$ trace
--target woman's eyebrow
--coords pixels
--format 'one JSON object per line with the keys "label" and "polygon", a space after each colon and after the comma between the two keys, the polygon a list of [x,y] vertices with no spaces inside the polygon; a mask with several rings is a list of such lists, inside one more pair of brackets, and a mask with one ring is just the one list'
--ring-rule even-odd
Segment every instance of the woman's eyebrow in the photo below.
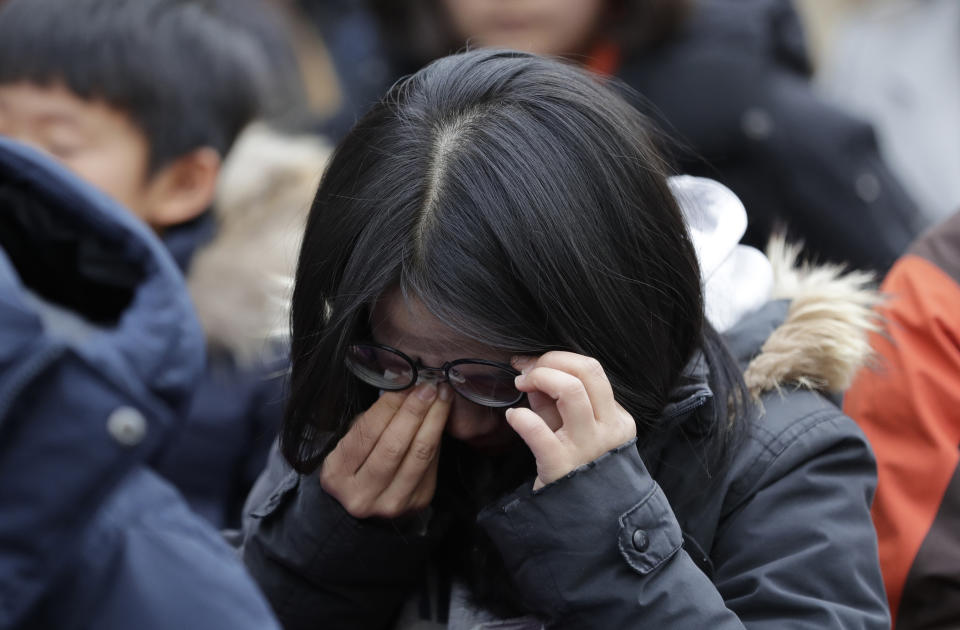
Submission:
{"label": "woman's eyebrow", "polygon": [[417,353],[443,355],[448,355],[452,351],[460,356],[448,358],[470,358],[474,355],[481,354],[485,347],[471,340],[452,336],[456,333],[451,332],[451,336],[421,336],[402,332],[391,326],[390,322],[384,321],[381,325],[377,341],[396,348],[406,352],[406,349],[417,349]]}

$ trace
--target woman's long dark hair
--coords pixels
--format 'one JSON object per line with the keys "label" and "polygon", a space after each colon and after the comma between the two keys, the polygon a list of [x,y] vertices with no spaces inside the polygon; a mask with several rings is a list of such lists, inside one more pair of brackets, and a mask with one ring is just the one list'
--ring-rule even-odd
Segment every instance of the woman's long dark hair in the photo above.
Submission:
{"label": "woman's long dark hair", "polygon": [[314,200],[303,241],[292,304],[291,389],[280,443],[286,457],[299,471],[312,471],[375,396],[343,367],[346,346],[369,335],[369,307],[394,285],[421,300],[432,313],[455,330],[494,349],[530,356],[558,348],[597,358],[605,368],[618,400],[637,421],[640,444],[656,430],[669,394],[696,351],[705,351],[715,394],[710,444],[724,445],[736,410],[727,406],[745,399],[738,371],[705,321],[698,263],[678,206],[666,182],[667,170],[653,146],[645,119],[619,96],[587,74],[563,63],[513,51],[481,50],[440,59],[397,85],[362,119],[336,149]]}
{"label": "woman's long dark hair", "polygon": [[[663,411],[690,361],[702,351],[709,367],[715,403],[700,414],[697,432],[705,462],[721,463],[746,397],[738,369],[705,319],[698,263],[679,209],[666,181],[667,170],[654,148],[645,119],[614,92],[585,73],[563,63],[517,52],[482,50],[440,59],[397,85],[355,127],[335,151],[313,203],[302,246],[292,304],[291,390],[280,442],[285,457],[301,472],[313,471],[377,393],[360,384],[344,367],[346,346],[369,335],[370,308],[384,292],[395,287],[420,300],[432,314],[461,334],[501,351],[530,356],[559,348],[599,359],[619,401],[636,419],[640,449],[663,438]],[[465,582],[475,602],[505,616],[523,610],[498,553],[475,521],[479,508],[533,474],[533,457],[522,445],[494,461],[448,439],[441,450],[434,529],[457,533],[443,537],[437,570]]]}

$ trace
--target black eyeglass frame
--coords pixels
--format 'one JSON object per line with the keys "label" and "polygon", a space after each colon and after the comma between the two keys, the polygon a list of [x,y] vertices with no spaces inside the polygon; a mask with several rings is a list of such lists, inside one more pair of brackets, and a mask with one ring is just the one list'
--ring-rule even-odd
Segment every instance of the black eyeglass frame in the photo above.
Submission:
{"label": "black eyeglass frame", "polygon": [[476,400],[460,391],[450,378],[449,371],[459,365],[467,364],[476,365],[484,365],[497,368],[515,376],[522,373],[508,364],[483,359],[463,358],[448,362],[439,367],[426,366],[410,357],[398,349],[380,343],[364,341],[352,344],[348,347],[370,347],[389,352],[398,356],[407,362],[412,367],[412,378],[407,385],[395,387],[389,387],[367,381],[352,368],[350,357],[346,357],[345,362],[351,373],[361,381],[385,391],[402,391],[416,385],[422,373],[440,374],[443,378],[439,382],[446,382],[457,394],[473,403],[492,408],[500,408],[514,406],[524,398],[525,393],[517,390],[518,396],[513,401],[493,404]]}

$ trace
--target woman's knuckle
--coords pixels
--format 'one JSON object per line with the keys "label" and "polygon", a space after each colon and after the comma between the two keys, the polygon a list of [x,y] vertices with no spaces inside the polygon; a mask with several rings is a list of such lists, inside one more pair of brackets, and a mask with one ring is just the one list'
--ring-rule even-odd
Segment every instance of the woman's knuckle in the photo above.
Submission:
{"label": "woman's knuckle", "polygon": [[561,385],[560,390],[561,397],[566,396],[576,396],[584,391],[583,383],[575,379]]}
{"label": "woman's knuckle", "polygon": [[551,432],[550,428],[544,423],[539,422],[529,427],[529,435],[534,438],[544,437],[547,433]]}
{"label": "woman's knuckle", "polygon": [[590,357],[585,357],[584,365],[584,369],[587,375],[595,377],[605,377],[605,372],[601,363],[596,358]]}
{"label": "woman's knuckle", "polygon": [[436,445],[427,441],[418,441],[413,444],[411,451],[412,455],[417,461],[426,462],[432,461],[437,451]]}
{"label": "woman's knuckle", "polygon": [[346,497],[340,501],[345,510],[354,517],[362,519],[367,518],[370,514],[370,506],[368,501],[362,497]]}
{"label": "woman's knuckle", "polygon": [[552,350],[547,352],[543,354],[537,359],[536,364],[539,365],[546,365],[550,364],[555,360],[562,356],[559,351]]}
{"label": "woman's knuckle", "polygon": [[389,441],[383,444],[383,455],[387,460],[394,461],[399,460],[404,455],[406,450],[404,446],[397,442]]}
{"label": "woman's knuckle", "polygon": [[388,499],[380,503],[375,511],[376,515],[381,518],[392,518],[401,515],[404,510],[404,502],[397,499]]}
{"label": "woman's knuckle", "polygon": [[328,492],[335,491],[340,487],[343,476],[337,466],[328,465],[325,463],[321,468],[318,475],[322,488]]}
{"label": "woman's knuckle", "polygon": [[333,494],[336,488],[333,475],[324,469],[322,469],[318,475],[321,487],[325,491],[329,494]]}
{"label": "woman's knuckle", "polygon": [[418,419],[422,417],[426,411],[431,405],[433,401],[426,401],[420,398],[420,396],[414,393],[408,396],[402,407],[398,410],[397,414],[406,414],[412,417],[410,419]]}

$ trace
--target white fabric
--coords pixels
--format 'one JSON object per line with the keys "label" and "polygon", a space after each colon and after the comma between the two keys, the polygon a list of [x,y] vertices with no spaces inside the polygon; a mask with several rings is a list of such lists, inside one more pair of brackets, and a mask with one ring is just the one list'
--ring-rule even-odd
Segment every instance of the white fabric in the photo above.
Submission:
{"label": "white fabric", "polygon": [[757,310],[769,300],[773,286],[773,269],[767,257],[755,248],[738,244],[747,228],[747,216],[743,204],[733,192],[714,180],[684,175],[670,178],[669,183],[683,213],[700,263],[707,319],[720,332],[725,332],[745,316]]}

